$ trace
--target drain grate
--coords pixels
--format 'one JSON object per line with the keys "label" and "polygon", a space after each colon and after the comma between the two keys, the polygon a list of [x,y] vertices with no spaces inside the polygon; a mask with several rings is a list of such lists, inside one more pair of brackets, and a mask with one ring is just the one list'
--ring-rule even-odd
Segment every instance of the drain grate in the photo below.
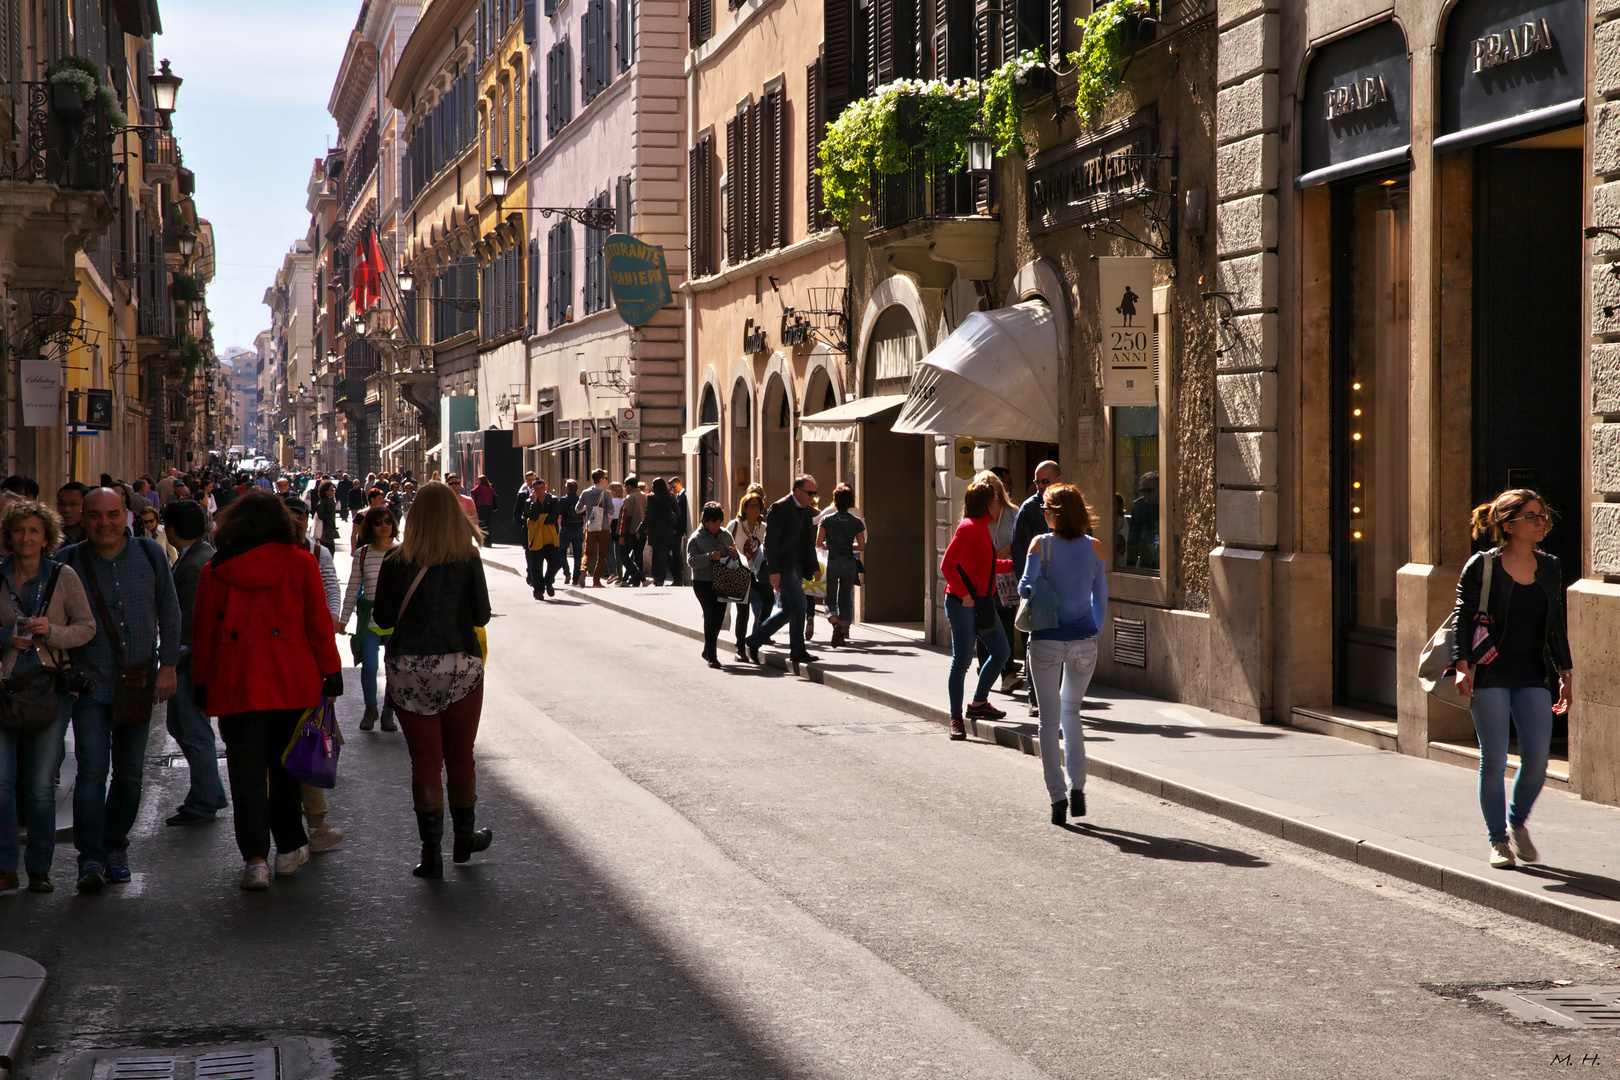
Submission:
{"label": "drain grate", "polygon": [[1501,1006],[1511,1015],[1521,1020],[1574,1028],[1620,1029],[1620,986],[1583,985],[1541,990],[1523,990],[1479,991],[1476,996]]}
{"label": "drain grate", "polygon": [[939,725],[925,721],[911,721],[878,724],[832,725],[800,725],[802,729],[814,735],[829,736],[871,735],[886,734],[926,734],[937,733],[940,729]]}
{"label": "drain grate", "polygon": [[274,1046],[249,1049],[220,1050],[197,1054],[134,1050],[125,1051],[113,1056],[98,1056],[94,1059],[93,1080],[279,1080],[278,1054]]}

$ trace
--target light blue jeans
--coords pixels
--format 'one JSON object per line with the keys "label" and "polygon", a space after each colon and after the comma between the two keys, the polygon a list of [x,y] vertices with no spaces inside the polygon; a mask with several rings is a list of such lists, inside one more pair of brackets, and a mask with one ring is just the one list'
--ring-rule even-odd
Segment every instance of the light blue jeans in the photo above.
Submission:
{"label": "light blue jeans", "polygon": [[[1027,663],[1032,683],[1040,700],[1047,703],[1040,715],[1039,736],[1044,775],[1051,803],[1066,800],[1068,791],[1085,789],[1086,761],[1080,711],[1097,663],[1099,640],[1095,637],[1071,641],[1030,639],[1027,649]],[[1058,735],[1061,728],[1062,744],[1060,749]],[[1067,784],[1063,775],[1067,764]],[[1061,703],[1055,711],[1052,703]]]}
{"label": "light blue jeans", "polygon": [[63,696],[56,722],[42,731],[28,733],[0,729],[0,870],[17,871],[20,841],[18,815],[19,791],[28,834],[25,858],[27,873],[50,872],[54,854],[56,826],[55,779],[63,754],[65,732],[73,711],[73,698]]}
{"label": "light blue jeans", "polygon": [[[1470,707],[1480,747],[1479,801],[1492,844],[1508,842],[1508,824],[1518,828],[1525,824],[1545,782],[1553,717],[1551,693],[1543,686],[1525,688],[1477,687]],[[1510,720],[1518,735],[1520,765],[1513,787],[1511,812],[1507,805],[1504,782],[1509,740]]]}
{"label": "light blue jeans", "polygon": [[[952,719],[963,718],[963,698],[966,673],[975,655],[975,639],[981,637],[988,651],[986,659],[980,665],[976,689],[972,701],[984,701],[1010,656],[1011,648],[998,617],[990,629],[980,632],[975,629],[974,609],[967,607],[953,594],[947,594],[945,604],[952,637],[952,660],[948,677],[948,689]],[[990,603],[989,598],[977,602]]]}

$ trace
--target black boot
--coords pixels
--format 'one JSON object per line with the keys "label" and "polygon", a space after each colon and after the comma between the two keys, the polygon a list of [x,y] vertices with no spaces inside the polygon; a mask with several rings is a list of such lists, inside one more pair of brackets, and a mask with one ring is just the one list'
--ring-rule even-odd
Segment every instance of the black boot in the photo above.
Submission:
{"label": "black boot", "polygon": [[444,810],[417,811],[419,835],[422,842],[421,863],[413,869],[413,875],[420,878],[443,879],[442,841],[444,826]]}
{"label": "black boot", "polygon": [[474,807],[451,808],[454,835],[453,860],[457,864],[469,862],[472,854],[486,850],[492,843],[492,832],[488,828],[475,830],[476,812]]}

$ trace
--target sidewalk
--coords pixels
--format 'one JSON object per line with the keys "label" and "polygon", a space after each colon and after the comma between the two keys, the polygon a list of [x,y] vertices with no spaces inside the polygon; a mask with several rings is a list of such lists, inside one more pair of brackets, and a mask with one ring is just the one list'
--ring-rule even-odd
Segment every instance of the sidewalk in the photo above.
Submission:
{"label": "sidewalk", "polygon": [[0,952],[0,1080],[7,1080],[15,1059],[25,1040],[29,1023],[43,991],[46,979],[46,970],[30,959],[10,952]]}
{"label": "sidewalk", "polygon": [[[1487,842],[1477,803],[1475,774],[1452,765],[1420,759],[1290,727],[1252,724],[1204,710],[1093,684],[1085,707],[1089,776],[1121,783],[1498,910],[1585,937],[1620,944],[1620,810],[1547,788],[1537,804],[1532,831],[1545,862],[1512,870],[1493,870],[1486,864]],[[801,673],[828,686],[943,725],[949,721],[945,690],[949,654],[860,625],[850,645],[835,652],[827,647],[828,624],[818,617],[817,637],[809,646],[821,659]],[[569,589],[577,597],[700,641],[701,613],[689,588]],[[1037,724],[1027,718],[1024,692],[991,697],[1009,716],[999,723],[968,722],[972,737],[1038,755]],[[522,551],[497,547],[484,558],[500,570],[522,575]],[[787,670],[784,648],[761,652],[768,664]],[[721,634],[721,656],[734,663],[730,629]]]}

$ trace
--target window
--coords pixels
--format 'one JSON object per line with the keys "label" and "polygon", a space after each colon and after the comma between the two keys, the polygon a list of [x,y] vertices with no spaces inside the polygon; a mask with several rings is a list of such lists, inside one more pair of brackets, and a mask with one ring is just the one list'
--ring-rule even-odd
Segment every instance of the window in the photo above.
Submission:
{"label": "window", "polygon": [[868,13],[867,88],[871,89],[901,78],[914,78],[917,74],[918,14],[916,0],[870,0]]}
{"label": "window", "polygon": [[617,0],[616,14],[617,18],[616,37],[618,68],[620,72],[628,71],[635,58],[635,49],[639,8],[639,0]]}
{"label": "window", "polygon": [[[713,238],[714,219],[713,150],[713,135],[705,134],[689,152],[689,272],[692,277],[708,276],[716,272]],[[628,224],[627,220],[619,226],[621,232]]]}
{"label": "window", "polygon": [[807,67],[806,124],[806,171],[807,227],[810,233],[818,232],[827,226],[822,184],[819,174],[820,161],[819,148],[826,134],[824,66],[824,58],[819,58]]}
{"label": "window", "polygon": [[520,249],[509,246],[480,269],[484,301],[481,305],[481,335],[483,340],[490,341],[504,337],[522,328],[523,324],[521,275],[523,266]]}
{"label": "window", "polygon": [[431,284],[430,318],[434,343],[442,342],[467,331],[479,328],[478,313],[461,311],[446,301],[451,298],[478,299],[479,271],[475,260],[467,258],[434,277]]}
{"label": "window", "polygon": [[528,277],[527,300],[528,329],[531,334],[539,331],[538,313],[539,309],[540,257],[540,246],[537,238],[531,237],[528,244]]}
{"label": "window", "polygon": [[547,56],[547,137],[554,137],[572,118],[572,65],[568,39],[564,37],[549,50]]}
{"label": "window", "polygon": [[727,163],[726,238],[728,263],[736,264],[787,244],[787,199],[788,155],[785,118],[785,97],[780,87],[766,92],[760,100],[739,108],[737,115],[727,122]]}
{"label": "window", "polygon": [[573,280],[572,275],[573,238],[571,221],[564,219],[550,229],[548,235],[548,279],[547,324],[548,330],[572,321]]}
{"label": "window", "polygon": [[[1154,384],[1161,404],[1110,408],[1108,412],[1112,490],[1111,505],[1105,510],[1110,534],[1110,595],[1117,590],[1123,599],[1161,603],[1173,602],[1169,583],[1174,575],[1163,574],[1164,567],[1174,565],[1174,491],[1165,481],[1173,476],[1173,433],[1163,428],[1161,403],[1173,398],[1170,382],[1173,324],[1169,307],[1169,287],[1153,289],[1152,344]],[[1104,507],[1093,508],[1098,520],[1095,533],[1102,537]]]}
{"label": "window", "polygon": [[[584,313],[589,314],[605,309],[610,304],[610,294],[604,250],[607,232],[596,229],[587,229],[585,235],[585,262],[583,288]],[[604,191],[586,205],[593,208],[605,208],[611,205],[609,192]]]}
{"label": "window", "polygon": [[712,8],[713,0],[689,0],[688,24],[690,47],[695,49],[705,43],[713,34]]}
{"label": "window", "polygon": [[613,71],[611,19],[607,0],[588,0],[581,21],[582,51],[581,60],[582,72],[581,81],[582,101],[588,103],[601,93],[612,81]]}

